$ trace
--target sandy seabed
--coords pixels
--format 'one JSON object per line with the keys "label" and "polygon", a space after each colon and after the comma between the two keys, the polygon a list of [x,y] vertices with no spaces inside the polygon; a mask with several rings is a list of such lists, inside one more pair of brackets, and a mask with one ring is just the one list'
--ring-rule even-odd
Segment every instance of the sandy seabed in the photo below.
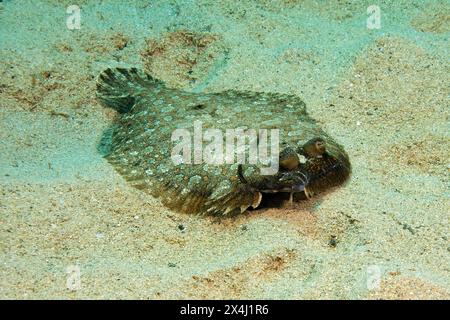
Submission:
{"label": "sandy seabed", "polygon": [[[252,299],[449,299],[450,295],[449,260],[449,157],[450,143],[449,64],[450,6],[447,1],[347,1],[345,7],[338,1],[140,1],[9,1],[0,2],[0,243],[1,253],[0,298],[30,299],[136,298],[141,299],[225,298]],[[350,181],[343,187],[292,207],[259,209],[228,219],[181,214],[168,210],[156,199],[130,186],[96,150],[101,136],[116,115],[95,100],[95,79],[101,70],[113,66],[139,66],[176,88],[211,92],[229,89],[291,93],[303,98],[311,115],[348,150],[354,170]],[[81,9],[81,29],[68,30],[66,7],[76,3]],[[367,29],[367,6],[375,4],[380,7],[381,29]]]}

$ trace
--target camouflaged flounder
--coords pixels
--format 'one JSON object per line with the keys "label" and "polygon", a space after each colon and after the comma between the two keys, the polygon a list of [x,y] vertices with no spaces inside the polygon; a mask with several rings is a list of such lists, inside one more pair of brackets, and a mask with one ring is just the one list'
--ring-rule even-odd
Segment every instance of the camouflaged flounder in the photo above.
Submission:
{"label": "camouflaged flounder", "polygon": [[[104,105],[116,109],[119,114],[113,126],[106,131],[102,141],[107,160],[133,185],[161,199],[166,206],[181,212],[223,214],[243,212],[251,206],[255,208],[259,205],[264,194],[284,192],[295,194],[308,198],[313,194],[344,182],[350,174],[350,165],[348,157],[343,148],[332,139],[307,115],[304,102],[295,96],[282,94],[230,91],[215,93],[192,93],[166,87],[164,83],[135,68],[128,69],[119,68],[106,70],[100,74],[97,84],[97,96]],[[173,144],[171,140],[172,132],[176,129],[193,127],[193,123],[198,120],[203,122],[203,128],[216,128],[222,130],[237,128],[248,129],[280,129],[280,169],[276,174],[263,176],[257,166],[248,164],[224,164],[220,165],[196,164],[174,164],[171,158]]]}

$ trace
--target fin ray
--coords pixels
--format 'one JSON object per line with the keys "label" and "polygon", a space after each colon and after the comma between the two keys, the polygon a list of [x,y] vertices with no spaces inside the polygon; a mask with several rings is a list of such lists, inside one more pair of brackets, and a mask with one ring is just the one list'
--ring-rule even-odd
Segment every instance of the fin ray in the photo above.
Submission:
{"label": "fin ray", "polygon": [[97,80],[97,97],[104,106],[113,108],[114,109],[121,113],[125,113],[131,110],[136,100],[136,96],[138,95],[146,89],[157,89],[164,86],[162,82],[153,78],[144,72],[136,68],[108,68],[100,74]]}

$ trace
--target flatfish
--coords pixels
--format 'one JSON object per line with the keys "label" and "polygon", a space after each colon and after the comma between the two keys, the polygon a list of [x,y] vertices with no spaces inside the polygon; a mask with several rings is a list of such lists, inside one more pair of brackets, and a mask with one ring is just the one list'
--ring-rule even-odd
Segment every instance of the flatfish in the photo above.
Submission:
{"label": "flatfish", "polygon": [[104,106],[115,109],[118,114],[112,126],[106,130],[101,141],[101,148],[106,158],[122,176],[134,186],[160,198],[167,207],[180,212],[206,214],[232,214],[246,211],[250,207],[257,208],[266,195],[280,193],[289,194],[291,200],[307,199],[320,192],[344,183],[350,175],[351,169],[349,158],[343,147],[334,140],[307,114],[305,103],[297,96],[285,94],[229,90],[215,93],[195,93],[167,87],[164,83],[136,68],[111,68],[102,72],[97,81],[97,97]]}

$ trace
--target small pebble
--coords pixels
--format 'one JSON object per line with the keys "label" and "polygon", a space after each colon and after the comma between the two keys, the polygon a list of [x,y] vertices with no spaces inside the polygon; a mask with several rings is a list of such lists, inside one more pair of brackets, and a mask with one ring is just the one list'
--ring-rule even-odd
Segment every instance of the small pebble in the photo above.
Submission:
{"label": "small pebble", "polygon": [[330,238],[329,243],[328,241],[329,246],[335,248],[338,242],[338,241],[335,235],[331,235]]}

